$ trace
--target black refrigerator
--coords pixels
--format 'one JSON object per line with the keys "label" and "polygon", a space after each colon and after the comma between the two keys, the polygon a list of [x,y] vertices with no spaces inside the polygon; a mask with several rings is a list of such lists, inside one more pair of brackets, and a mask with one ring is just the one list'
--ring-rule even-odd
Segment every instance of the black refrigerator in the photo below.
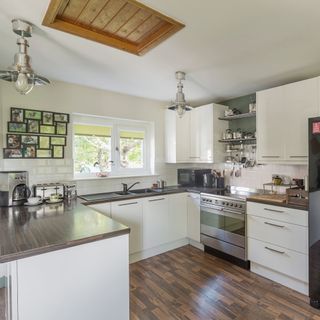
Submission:
{"label": "black refrigerator", "polygon": [[320,308],[320,117],[319,117],[309,119],[309,157],[308,170],[309,208],[309,294],[311,307]]}

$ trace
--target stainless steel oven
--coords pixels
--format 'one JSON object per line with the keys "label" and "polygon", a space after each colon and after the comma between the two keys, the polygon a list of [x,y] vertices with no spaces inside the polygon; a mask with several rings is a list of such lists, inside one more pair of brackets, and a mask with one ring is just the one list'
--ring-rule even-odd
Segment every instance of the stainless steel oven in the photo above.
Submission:
{"label": "stainless steel oven", "polygon": [[246,260],[246,217],[245,213],[246,209],[246,204],[244,199],[235,199],[230,197],[206,194],[201,194],[201,241],[204,245],[242,260]]}

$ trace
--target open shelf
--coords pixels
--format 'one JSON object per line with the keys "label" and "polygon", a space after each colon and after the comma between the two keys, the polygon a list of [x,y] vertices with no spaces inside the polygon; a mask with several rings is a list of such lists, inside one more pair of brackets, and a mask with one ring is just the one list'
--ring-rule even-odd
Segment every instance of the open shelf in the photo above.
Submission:
{"label": "open shelf", "polygon": [[236,143],[249,142],[249,141],[253,143],[257,142],[256,141],[256,138],[245,138],[247,139],[242,138],[240,139],[223,139],[219,140],[219,142],[224,143]]}
{"label": "open shelf", "polygon": [[254,112],[250,112],[252,113],[246,113],[237,115],[222,117],[217,118],[220,120],[230,121],[240,119],[256,117],[256,113]]}

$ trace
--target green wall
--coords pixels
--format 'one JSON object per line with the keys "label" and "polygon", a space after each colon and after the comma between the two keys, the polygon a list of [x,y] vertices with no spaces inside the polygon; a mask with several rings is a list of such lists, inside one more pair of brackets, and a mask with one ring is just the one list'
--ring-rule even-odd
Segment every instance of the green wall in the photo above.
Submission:
{"label": "green wall", "polygon": [[[256,101],[256,94],[254,93],[252,94],[232,99],[225,101],[219,102],[219,103],[230,107],[231,109],[236,108],[242,112],[243,113],[247,113],[249,110],[249,104]],[[252,118],[247,118],[236,120],[230,121],[229,124],[229,128],[234,131],[238,128],[240,128],[244,131],[249,132],[247,131],[252,132],[256,131],[256,118],[254,117]]]}

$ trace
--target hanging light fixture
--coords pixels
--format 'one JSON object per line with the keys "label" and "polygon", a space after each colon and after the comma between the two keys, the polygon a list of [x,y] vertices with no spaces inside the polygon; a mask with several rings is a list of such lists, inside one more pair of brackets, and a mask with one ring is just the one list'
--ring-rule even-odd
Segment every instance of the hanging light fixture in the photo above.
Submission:
{"label": "hanging light fixture", "polygon": [[185,80],[185,73],[181,71],[176,71],[175,76],[178,82],[177,83],[177,88],[176,99],[168,109],[176,111],[180,118],[183,116],[186,111],[188,111],[192,110],[192,107],[188,106],[183,92],[183,85],[182,81]]}
{"label": "hanging light fixture", "polygon": [[8,68],[8,70],[0,70],[0,79],[11,82],[13,82],[16,89],[19,93],[24,95],[29,93],[35,85],[45,85],[51,82],[47,79],[34,73],[30,63],[31,59],[28,54],[27,49],[29,46],[28,42],[26,38],[32,36],[32,25],[28,22],[17,19],[13,19],[12,22],[13,32],[20,36],[17,40],[17,44],[19,48],[18,52],[14,55],[14,61],[13,65]]}

